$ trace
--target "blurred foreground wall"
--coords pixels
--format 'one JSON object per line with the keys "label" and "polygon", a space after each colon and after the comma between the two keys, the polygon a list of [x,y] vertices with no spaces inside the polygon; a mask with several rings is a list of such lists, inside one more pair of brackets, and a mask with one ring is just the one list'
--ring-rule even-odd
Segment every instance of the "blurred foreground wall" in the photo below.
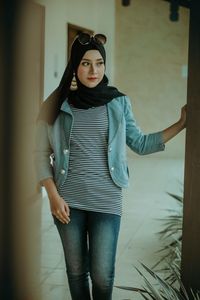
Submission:
{"label": "blurred foreground wall", "polygon": [[32,155],[34,147],[34,125],[39,106],[38,94],[35,88],[38,76],[37,57],[38,37],[36,33],[35,20],[35,7],[27,1],[3,1],[1,9],[1,20],[3,20],[3,25],[1,29],[1,46],[0,91],[1,101],[0,105],[1,139],[0,196],[1,201],[0,208],[0,224],[1,232],[0,237],[1,251],[0,255],[1,277],[1,294],[0,298],[4,300],[10,299],[17,300],[40,300],[38,289],[39,253],[40,247],[39,229],[40,225],[40,194],[38,191],[34,174],[34,169]]}

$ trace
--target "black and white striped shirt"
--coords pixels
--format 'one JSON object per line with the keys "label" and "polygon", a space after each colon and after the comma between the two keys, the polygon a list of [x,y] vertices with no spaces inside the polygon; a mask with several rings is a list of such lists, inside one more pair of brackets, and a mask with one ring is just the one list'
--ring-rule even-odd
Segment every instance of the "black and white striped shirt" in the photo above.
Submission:
{"label": "black and white striped shirt", "polygon": [[122,189],[114,184],[109,172],[107,159],[108,137],[108,118],[106,105],[88,109],[80,109],[71,107],[74,118],[74,123],[71,134],[70,143],[70,152],[68,176],[63,185],[59,189],[60,196],[68,203],[70,207],[84,210],[121,215],[122,207]]}

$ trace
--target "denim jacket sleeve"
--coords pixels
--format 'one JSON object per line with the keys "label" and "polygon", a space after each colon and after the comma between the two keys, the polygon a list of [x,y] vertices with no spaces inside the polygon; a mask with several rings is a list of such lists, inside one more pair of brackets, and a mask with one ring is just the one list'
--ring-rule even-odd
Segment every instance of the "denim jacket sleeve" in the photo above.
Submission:
{"label": "denim jacket sleeve", "polygon": [[162,151],[165,149],[165,145],[163,141],[162,132],[151,133],[149,134],[144,134],[137,125],[132,111],[131,103],[128,97],[126,97],[125,113],[126,127],[126,142],[130,149],[137,153],[137,154],[142,155],[150,154],[155,152]]}
{"label": "denim jacket sleeve", "polygon": [[49,142],[48,131],[48,124],[44,121],[38,121],[36,125],[36,133],[34,155],[36,174],[38,181],[41,181],[47,178],[53,177],[53,171],[51,163],[50,156],[52,154],[52,150],[51,146]]}

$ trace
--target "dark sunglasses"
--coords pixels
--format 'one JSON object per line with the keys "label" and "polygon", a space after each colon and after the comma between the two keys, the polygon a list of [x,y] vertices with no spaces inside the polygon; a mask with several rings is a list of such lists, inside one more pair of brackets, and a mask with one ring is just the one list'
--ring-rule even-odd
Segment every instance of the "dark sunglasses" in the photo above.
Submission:
{"label": "dark sunglasses", "polygon": [[89,44],[92,40],[99,44],[105,45],[104,44],[106,43],[107,39],[105,35],[103,34],[95,34],[94,36],[90,35],[87,33],[80,33],[78,36],[78,42],[79,40],[80,44],[85,45]]}

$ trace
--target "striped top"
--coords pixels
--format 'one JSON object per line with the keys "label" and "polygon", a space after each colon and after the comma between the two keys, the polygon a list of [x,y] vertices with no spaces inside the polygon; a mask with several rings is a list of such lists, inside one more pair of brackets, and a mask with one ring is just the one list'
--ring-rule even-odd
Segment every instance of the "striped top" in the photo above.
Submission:
{"label": "striped top", "polygon": [[108,123],[107,108],[105,104],[104,106],[87,109],[80,109],[72,107],[71,108],[74,118],[74,123],[71,134],[70,143],[70,152],[68,176],[62,186],[60,186],[58,191],[61,197],[68,203],[70,207],[84,210],[121,215],[122,207],[122,189],[114,184],[109,172],[107,159],[108,139]]}

